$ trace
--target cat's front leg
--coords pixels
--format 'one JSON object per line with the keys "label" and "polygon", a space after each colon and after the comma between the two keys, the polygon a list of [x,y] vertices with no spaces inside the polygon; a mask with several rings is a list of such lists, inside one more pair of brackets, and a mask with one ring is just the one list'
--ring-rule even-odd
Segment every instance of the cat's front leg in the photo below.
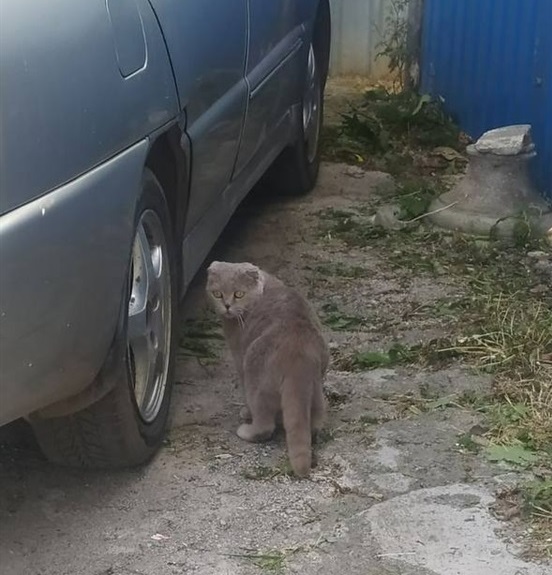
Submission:
{"label": "cat's front leg", "polygon": [[242,439],[249,442],[260,442],[265,441],[271,438],[274,432],[276,425],[276,417],[279,405],[273,394],[256,391],[254,394],[250,394],[251,403],[251,411],[247,410],[251,416],[250,423],[244,423],[237,429],[237,435]]}
{"label": "cat's front leg", "polygon": [[227,344],[229,348],[237,373],[239,382],[242,387],[244,382],[243,375],[243,356],[241,348],[241,335],[239,326],[237,320],[233,319],[225,319],[223,322],[223,330]]}
{"label": "cat's front leg", "polygon": [[236,366],[238,374],[239,381],[239,385],[241,389],[244,400],[245,405],[240,409],[239,417],[242,422],[250,423],[252,419],[251,411],[247,403],[247,399],[245,391],[244,378],[243,371],[243,367],[241,362],[236,361]]}
{"label": "cat's front leg", "polygon": [[252,421],[252,417],[251,412],[248,406],[246,405],[240,409],[240,415],[239,413],[240,420],[244,422],[249,423]]}

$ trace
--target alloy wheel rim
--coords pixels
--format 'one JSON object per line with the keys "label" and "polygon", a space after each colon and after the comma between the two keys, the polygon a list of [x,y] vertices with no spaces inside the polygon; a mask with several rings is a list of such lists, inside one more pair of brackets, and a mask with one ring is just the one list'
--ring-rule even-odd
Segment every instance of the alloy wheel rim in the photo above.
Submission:
{"label": "alloy wheel rim", "polygon": [[306,86],[303,101],[303,130],[307,153],[307,158],[309,163],[314,162],[317,152],[320,133],[321,107],[321,91],[320,78],[313,45],[311,44],[309,50],[307,65],[307,71]]}
{"label": "alloy wheel rim", "polygon": [[130,381],[137,407],[141,417],[147,423],[151,423],[157,416],[162,405],[168,376],[171,334],[171,286],[167,247],[162,224],[154,210],[146,210],[141,216],[138,224],[132,252],[132,263],[129,276],[130,284],[130,294],[128,308],[127,350]]}

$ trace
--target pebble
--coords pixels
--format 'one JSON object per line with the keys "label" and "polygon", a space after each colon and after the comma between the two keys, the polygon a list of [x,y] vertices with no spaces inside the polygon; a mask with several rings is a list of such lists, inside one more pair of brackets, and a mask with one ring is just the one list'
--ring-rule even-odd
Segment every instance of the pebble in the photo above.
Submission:
{"label": "pebble", "polygon": [[537,251],[531,251],[527,253],[527,257],[535,259],[548,259],[549,255],[549,254],[543,251],[535,250]]}

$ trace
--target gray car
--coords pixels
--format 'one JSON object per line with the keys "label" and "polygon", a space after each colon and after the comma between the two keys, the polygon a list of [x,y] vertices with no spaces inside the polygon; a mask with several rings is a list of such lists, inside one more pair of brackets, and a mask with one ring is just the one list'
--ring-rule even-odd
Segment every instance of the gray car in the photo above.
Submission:
{"label": "gray car", "polygon": [[30,422],[45,454],[52,461],[74,466],[113,467],[144,463],[161,443],[169,409],[175,351],[178,301],[241,200],[261,178],[269,191],[301,194],[309,191],[316,181],[319,164],[318,146],[330,44],[329,0],[30,0],[0,0],[0,426],[23,416]]}

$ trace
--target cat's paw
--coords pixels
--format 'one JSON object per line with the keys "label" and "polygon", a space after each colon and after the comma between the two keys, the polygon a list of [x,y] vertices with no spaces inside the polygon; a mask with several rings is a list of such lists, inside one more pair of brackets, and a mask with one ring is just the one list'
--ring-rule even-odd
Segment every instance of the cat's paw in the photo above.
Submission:
{"label": "cat's paw", "polygon": [[252,419],[252,416],[250,411],[248,407],[246,406],[245,406],[240,409],[240,415],[239,413],[240,420],[247,423],[251,423]]}
{"label": "cat's paw", "polygon": [[255,436],[254,430],[252,425],[245,423],[238,427],[237,432],[238,437],[245,441],[252,442],[256,441]]}
{"label": "cat's paw", "polygon": [[274,429],[261,430],[257,429],[254,425],[245,423],[240,425],[237,431],[237,435],[242,439],[249,442],[262,442],[270,439],[273,433]]}

